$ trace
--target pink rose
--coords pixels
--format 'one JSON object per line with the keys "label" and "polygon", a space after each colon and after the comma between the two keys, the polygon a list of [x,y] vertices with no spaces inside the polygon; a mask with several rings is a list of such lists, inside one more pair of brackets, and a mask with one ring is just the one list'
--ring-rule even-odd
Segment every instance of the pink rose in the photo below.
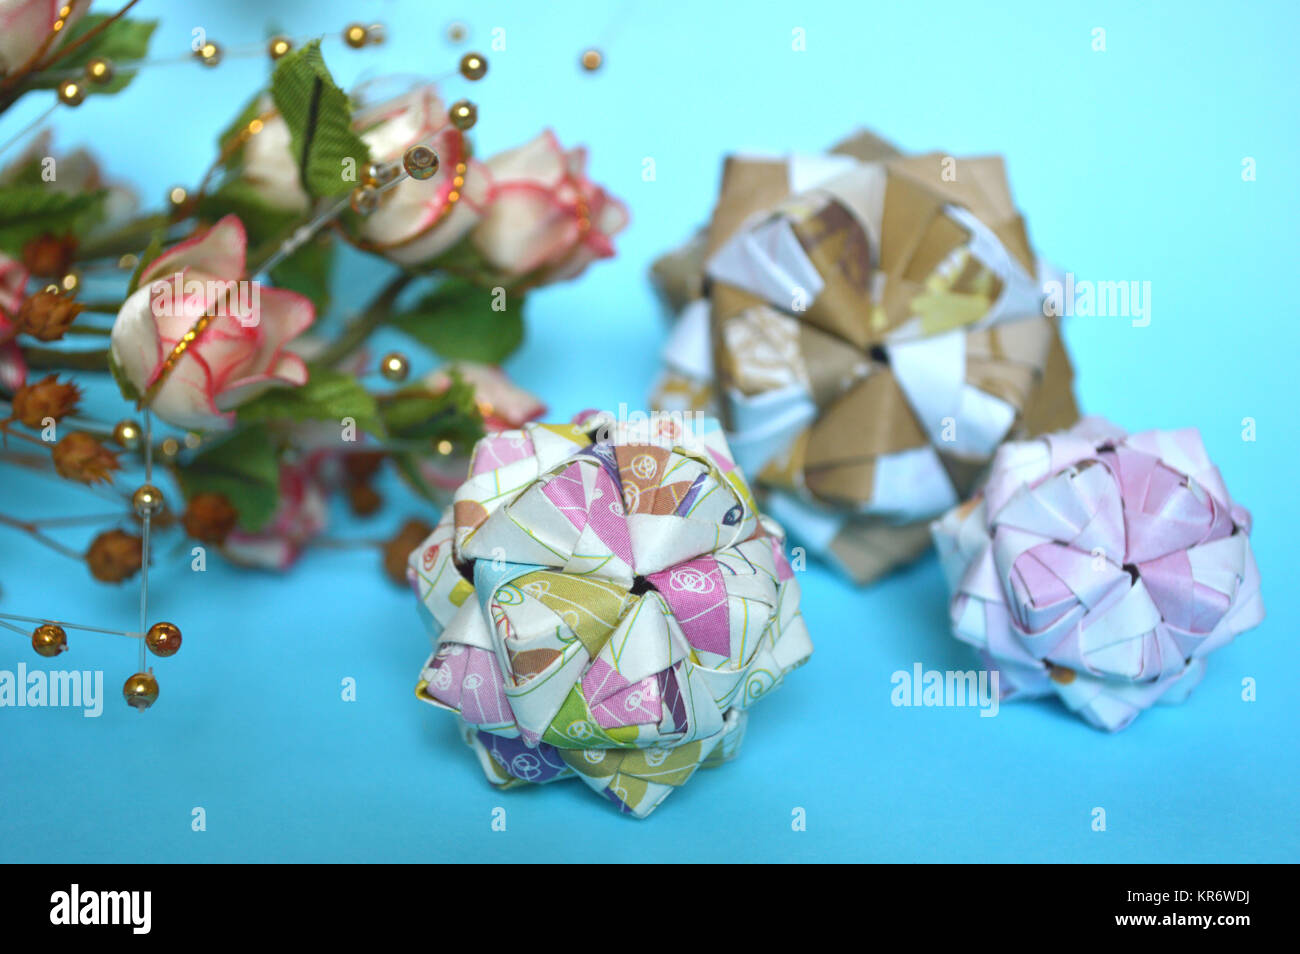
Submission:
{"label": "pink rose", "polygon": [[13,339],[16,335],[15,322],[17,313],[23,301],[29,273],[22,264],[0,253],[0,387],[13,393],[26,382],[26,369],[19,346]]}
{"label": "pink rose", "polygon": [[71,28],[90,6],[90,0],[0,0],[0,74],[12,72],[26,65],[51,35],[61,7],[71,7],[71,13],[60,30],[49,43],[43,58],[55,51]]}
{"label": "pink rose", "polygon": [[233,562],[262,569],[286,570],[295,562],[309,543],[323,532],[328,523],[328,502],[326,492],[317,478],[314,466],[308,462],[292,466],[282,466],[280,472],[280,496],[278,509],[267,527],[255,533],[236,530],[229,534],[222,546],[222,552]]}
{"label": "pink rose", "polygon": [[483,164],[469,158],[463,134],[453,126],[435,87],[426,85],[394,98],[359,110],[353,121],[370,149],[372,162],[399,164],[407,148],[420,142],[431,147],[439,157],[439,171],[426,181],[407,177],[383,192],[379,208],[364,219],[359,232],[365,244],[403,266],[425,264],[462,239],[481,217],[489,192],[489,182]]}
{"label": "pink rose", "polygon": [[547,281],[563,280],[577,276],[591,261],[615,254],[611,238],[629,222],[626,207],[585,176],[586,152],[582,147],[566,152],[549,129],[526,144],[486,160],[492,179],[491,205],[471,236],[475,246],[494,267],[514,277],[543,270]]}
{"label": "pink rose", "polygon": [[[242,222],[233,215],[168,251],[146,269],[139,288],[124,302],[111,331],[111,353],[115,362],[140,395],[153,391],[148,404],[163,419],[181,427],[204,429],[229,425],[236,407],[275,385],[303,386],[309,378],[305,361],[286,346],[313,323],[316,314],[310,300],[296,293],[244,279],[247,238]],[[202,324],[204,316],[212,316],[167,373],[166,364],[184,335]]]}

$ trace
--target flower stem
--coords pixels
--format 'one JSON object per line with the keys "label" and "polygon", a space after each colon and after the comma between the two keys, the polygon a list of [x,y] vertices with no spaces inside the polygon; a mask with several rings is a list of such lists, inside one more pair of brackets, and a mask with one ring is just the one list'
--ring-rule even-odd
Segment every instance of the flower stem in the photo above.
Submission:
{"label": "flower stem", "polygon": [[402,273],[392,279],[369,304],[364,311],[345,328],[340,335],[317,356],[312,363],[325,367],[332,367],[354,352],[376,330],[391,316],[394,303],[401,293],[413,279],[412,275]]}

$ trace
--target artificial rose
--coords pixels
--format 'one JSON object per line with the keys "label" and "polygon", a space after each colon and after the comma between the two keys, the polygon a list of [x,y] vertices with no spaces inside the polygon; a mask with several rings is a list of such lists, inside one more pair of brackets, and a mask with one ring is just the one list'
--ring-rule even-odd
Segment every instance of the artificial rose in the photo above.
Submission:
{"label": "artificial rose", "polygon": [[[102,218],[91,228],[91,234],[113,227],[134,215],[139,206],[139,196],[129,184],[108,178],[93,153],[82,147],[64,152],[55,151],[53,134],[48,129],[31,140],[26,148],[0,171],[0,186],[20,185],[30,181],[39,173],[42,188],[55,193],[73,195],[102,191],[105,195]],[[74,248],[76,239],[85,239],[84,235],[72,236]]]}
{"label": "artificial rose", "polygon": [[493,182],[488,210],[472,234],[473,244],[492,266],[513,277],[538,272],[544,281],[558,281],[576,277],[593,260],[614,255],[612,237],[628,223],[627,207],[585,176],[586,150],[580,147],[566,152],[549,129],[528,143],[485,160]]}
{"label": "artificial rose", "polygon": [[16,317],[24,299],[24,294],[28,279],[28,272],[22,264],[0,253],[0,387],[12,394],[26,382],[26,369],[20,348],[14,340],[17,334]]}
{"label": "artificial rose", "polygon": [[282,466],[280,471],[278,508],[268,525],[256,533],[236,529],[228,534],[221,549],[228,558],[237,563],[262,569],[286,570],[296,561],[305,547],[326,528],[328,517],[328,502],[326,492],[317,478],[314,466],[304,463]]}
{"label": "artificial rose", "polygon": [[[427,85],[359,111],[354,120],[376,163],[398,163],[407,149],[418,142],[429,146],[439,155],[439,171],[426,181],[407,177],[383,192],[379,207],[362,221],[360,238],[398,264],[412,266],[427,263],[462,239],[481,218],[491,187],[483,164],[469,158],[462,133],[453,126],[435,87]],[[462,175],[457,172],[458,163],[466,166]]]}
{"label": "artificial rose", "polygon": [[302,187],[297,164],[292,160],[290,131],[286,122],[274,109],[269,95],[259,102],[261,130],[251,136],[243,148],[241,177],[261,200],[273,208],[296,212],[305,212],[310,205],[310,197]]}
{"label": "artificial rose", "polygon": [[215,315],[203,332],[189,345],[159,386],[149,405],[161,418],[183,428],[206,429],[228,426],[236,407],[275,385],[302,386],[308,378],[306,363],[286,346],[313,323],[316,311],[307,297],[282,289],[265,287],[244,278],[247,238],[242,222],[233,215],[165,253],[144,271],[139,288],[125,301],[112,328],[111,351],[115,363],[142,396],[156,383],[176,345],[204,315]]}
{"label": "artificial rose", "polygon": [[72,9],[59,33],[54,35],[42,57],[48,57],[60,44],[71,28],[90,6],[90,0],[0,0],[0,74],[10,73],[27,65],[52,33],[61,8],[66,6]]}

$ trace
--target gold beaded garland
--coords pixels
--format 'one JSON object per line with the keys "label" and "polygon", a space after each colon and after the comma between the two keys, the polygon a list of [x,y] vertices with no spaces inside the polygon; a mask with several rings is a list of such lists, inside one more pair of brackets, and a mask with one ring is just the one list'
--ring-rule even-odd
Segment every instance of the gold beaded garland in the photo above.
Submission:
{"label": "gold beaded garland", "polygon": [[65,630],[60,626],[50,623],[40,624],[32,633],[32,648],[41,656],[49,658],[56,656],[67,649],[67,638]]}
{"label": "gold beaded garland", "polygon": [[347,26],[343,33],[344,42],[350,47],[356,49],[360,48],[365,45],[367,38],[367,31],[365,26],[359,23],[352,23]]}
{"label": "gold beaded garland", "polygon": [[398,383],[406,380],[410,372],[409,361],[405,355],[394,351],[387,354],[381,359],[380,368],[381,375],[390,382]]}
{"label": "gold beaded garland", "polygon": [[113,439],[122,449],[133,450],[139,446],[142,434],[140,426],[136,421],[129,419],[123,419],[116,424],[113,430]]}
{"label": "gold beaded garland", "polygon": [[150,484],[146,484],[139,487],[134,493],[132,498],[133,508],[138,517],[155,516],[164,508],[164,498],[160,489]]}
{"label": "gold beaded garland", "polygon": [[452,104],[449,111],[450,118],[454,127],[463,132],[467,131],[475,125],[477,118],[477,107],[470,101],[462,99]]}
{"label": "gold beaded garland", "polygon": [[204,66],[211,67],[215,67],[221,62],[223,51],[219,45],[210,41],[205,43],[198,49],[194,51],[194,55]]}
{"label": "gold beaded garland", "polygon": [[59,283],[61,290],[69,294],[73,294],[80,287],[80,278],[78,274],[74,272],[67,272],[61,279]]}
{"label": "gold beaded garland", "polygon": [[167,437],[161,443],[159,447],[159,452],[162,458],[166,461],[173,461],[179,454],[181,447],[180,443],[175,437]]}
{"label": "gold beaded garland", "polygon": [[486,59],[480,53],[472,52],[464,55],[460,60],[459,71],[464,78],[471,81],[476,81],[482,78],[486,74],[488,67]]}
{"label": "gold beaded garland", "polygon": [[139,711],[143,711],[155,703],[159,695],[159,687],[156,679],[150,672],[140,672],[129,677],[123,688],[123,696],[128,704]]}
{"label": "gold beaded garland", "polygon": [[603,55],[600,50],[593,48],[589,48],[583,52],[580,59],[580,63],[583,69],[589,72],[594,72],[600,69],[603,64]]}
{"label": "gold beaded garland", "polygon": [[268,42],[268,53],[272,60],[278,60],[290,52],[293,48],[292,42],[289,38],[282,36],[275,36]]}
{"label": "gold beaded garland", "polygon": [[175,210],[179,209],[185,205],[188,199],[188,192],[186,188],[182,186],[175,186],[168,191],[167,197],[169,205]]}
{"label": "gold beaded garland", "polygon": [[84,74],[88,82],[95,85],[104,85],[110,82],[114,78],[115,72],[112,62],[105,57],[95,57],[87,62],[84,70]]}
{"label": "gold beaded garland", "polygon": [[440,161],[436,151],[427,145],[421,143],[411,146],[403,155],[403,167],[408,175],[414,179],[423,181],[432,178],[439,169]]}
{"label": "gold beaded garland", "polygon": [[173,655],[181,648],[182,638],[180,629],[173,623],[162,621],[153,624],[145,635],[146,647],[155,655],[161,657],[169,657]]}
{"label": "gold beaded garland", "polygon": [[84,86],[75,81],[70,80],[59,84],[57,97],[62,104],[74,107],[78,106],[84,101],[86,94]]}

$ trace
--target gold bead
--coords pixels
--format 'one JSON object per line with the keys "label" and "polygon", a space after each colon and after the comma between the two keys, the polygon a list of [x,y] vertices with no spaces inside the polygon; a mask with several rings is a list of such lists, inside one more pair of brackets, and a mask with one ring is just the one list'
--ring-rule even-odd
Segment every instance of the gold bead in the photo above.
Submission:
{"label": "gold bead", "polygon": [[268,53],[272,60],[279,60],[293,49],[293,44],[287,37],[281,36],[275,36],[268,42]]}
{"label": "gold bead", "polygon": [[471,81],[476,81],[482,78],[486,74],[488,67],[486,59],[478,53],[472,52],[464,55],[460,60],[459,71],[464,78]]}
{"label": "gold bead", "polygon": [[594,72],[600,69],[603,64],[603,55],[600,50],[593,48],[589,48],[583,52],[580,59],[580,63],[583,69],[589,72]]}
{"label": "gold bead", "polygon": [[104,57],[95,57],[87,62],[84,70],[84,74],[88,82],[94,85],[104,85],[108,83],[114,78],[115,72],[112,62]]}
{"label": "gold bead", "polygon": [[204,66],[211,67],[215,67],[221,62],[223,51],[219,45],[210,41],[201,46],[198,50],[194,51],[194,55]]}
{"label": "gold bead", "polygon": [[169,657],[175,654],[181,647],[182,639],[181,632],[175,624],[169,622],[161,621],[151,625],[145,637],[146,645],[153,654],[160,657]]}
{"label": "gold bead", "polygon": [[475,125],[477,118],[477,107],[470,101],[462,99],[452,104],[449,111],[451,122],[460,131],[467,131]]}
{"label": "gold bead", "polygon": [[453,22],[447,26],[447,37],[450,42],[455,43],[459,43],[464,41],[468,34],[468,28],[462,22]]}
{"label": "gold bead", "polygon": [[175,186],[169,190],[167,197],[169,205],[174,209],[179,209],[183,207],[188,200],[188,193],[187,189],[181,186]]}
{"label": "gold bead", "polygon": [[32,633],[32,645],[34,650],[43,657],[54,657],[67,649],[67,638],[65,630],[60,626],[50,623],[45,623],[37,627]]}
{"label": "gold bead", "polygon": [[395,163],[369,163],[366,168],[364,176],[365,184],[372,187],[380,187],[388,184],[395,180],[399,174],[399,169]]}
{"label": "gold bead", "polygon": [[440,161],[436,151],[424,144],[416,144],[407,149],[403,157],[403,169],[414,179],[423,181],[432,178],[439,169]]}
{"label": "gold bead", "polygon": [[183,442],[185,447],[192,450],[198,448],[202,442],[202,435],[194,431],[186,432]]}
{"label": "gold bead", "polygon": [[78,288],[80,284],[80,279],[76,272],[69,272],[63,276],[59,283],[62,290],[69,294],[74,293]]}
{"label": "gold bead", "polygon": [[343,33],[343,39],[348,46],[355,49],[360,48],[365,45],[367,38],[367,32],[366,27],[358,23],[354,23],[347,26]]}
{"label": "gold bead", "polygon": [[78,82],[69,80],[60,84],[58,88],[58,98],[63,104],[74,107],[79,105],[84,101],[86,94],[84,86]]}
{"label": "gold bead", "polygon": [[445,439],[438,441],[437,449],[440,454],[445,456],[450,454],[452,452],[453,448],[451,441]]}
{"label": "gold bead", "polygon": [[133,270],[139,265],[139,257],[134,253],[125,253],[118,260],[118,267],[123,270]]}
{"label": "gold bead", "polygon": [[134,450],[139,446],[142,434],[140,426],[136,421],[129,419],[123,419],[116,424],[113,431],[113,441],[125,450]]}
{"label": "gold bead", "polygon": [[167,437],[160,444],[159,451],[162,458],[166,461],[173,461],[179,454],[181,447],[180,443],[175,437]]}
{"label": "gold bead", "polygon": [[144,484],[133,493],[132,501],[135,512],[139,517],[154,516],[162,510],[164,505],[164,498],[160,489],[150,484]]}
{"label": "gold bead", "polygon": [[56,295],[60,294],[62,290],[60,285],[56,283],[50,283],[45,286],[43,290],[49,294]]}
{"label": "gold bead", "polygon": [[142,712],[156,702],[159,695],[159,687],[156,679],[151,673],[145,672],[133,674],[125,683],[123,689],[123,695],[128,705]]}
{"label": "gold bead", "polygon": [[381,375],[387,380],[396,383],[406,380],[410,372],[409,361],[406,356],[398,352],[390,352],[381,359],[380,366]]}
{"label": "gold bead", "polygon": [[377,190],[371,186],[363,185],[353,190],[350,200],[350,205],[353,211],[363,216],[369,215],[378,208],[380,196]]}

